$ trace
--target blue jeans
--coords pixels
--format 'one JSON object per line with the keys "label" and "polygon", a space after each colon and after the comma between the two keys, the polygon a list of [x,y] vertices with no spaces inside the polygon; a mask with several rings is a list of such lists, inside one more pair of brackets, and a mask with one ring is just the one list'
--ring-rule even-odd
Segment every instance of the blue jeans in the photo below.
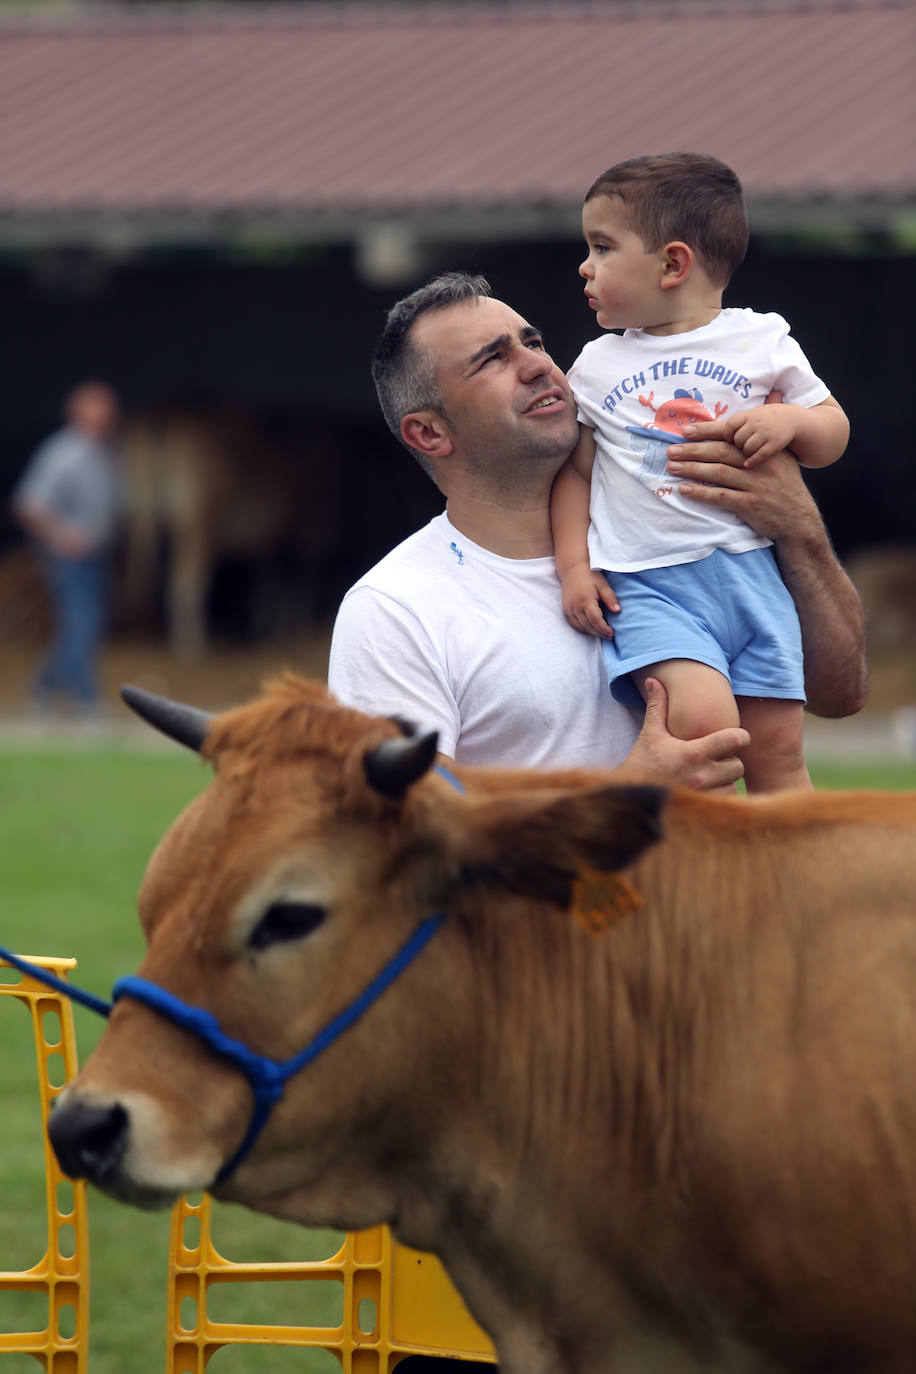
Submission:
{"label": "blue jeans", "polygon": [[54,635],[49,652],[36,677],[33,691],[38,698],[45,698],[56,692],[68,693],[81,705],[90,706],[97,700],[96,662],[104,624],[104,610],[106,559],[103,553],[79,560],[65,558],[43,551],[42,560],[51,595],[55,622]]}

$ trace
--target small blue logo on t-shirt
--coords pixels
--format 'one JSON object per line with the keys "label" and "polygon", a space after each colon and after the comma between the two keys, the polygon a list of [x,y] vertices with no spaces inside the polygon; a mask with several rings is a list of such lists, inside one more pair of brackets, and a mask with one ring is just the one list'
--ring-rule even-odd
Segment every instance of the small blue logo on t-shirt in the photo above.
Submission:
{"label": "small blue logo on t-shirt", "polygon": [[463,552],[458,547],[455,541],[452,541],[450,545],[450,550],[456,555],[459,565],[463,564]]}

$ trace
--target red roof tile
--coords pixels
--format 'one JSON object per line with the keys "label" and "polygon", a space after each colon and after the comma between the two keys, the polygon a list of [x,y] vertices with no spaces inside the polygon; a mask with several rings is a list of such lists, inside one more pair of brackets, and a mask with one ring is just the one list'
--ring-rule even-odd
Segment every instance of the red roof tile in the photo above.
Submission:
{"label": "red roof tile", "polygon": [[433,207],[488,212],[547,204],[573,214],[593,176],[621,157],[684,146],[713,152],[735,166],[753,203],[910,202],[916,197],[916,8],[910,3],[670,3],[527,3],[384,6],[363,4],[82,10],[66,17],[0,15],[0,217],[76,213],[287,211],[295,215],[369,215]]}

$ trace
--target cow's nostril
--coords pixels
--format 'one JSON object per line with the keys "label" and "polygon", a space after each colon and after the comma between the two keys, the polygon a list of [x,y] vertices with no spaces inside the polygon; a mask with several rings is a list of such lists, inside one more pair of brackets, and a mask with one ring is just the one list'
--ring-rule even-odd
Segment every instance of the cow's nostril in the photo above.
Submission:
{"label": "cow's nostril", "polygon": [[128,1116],[124,1108],[119,1104],[103,1107],[70,1101],[53,1111],[48,1126],[49,1136],[63,1172],[73,1179],[85,1178],[96,1184],[104,1184],[120,1162],[126,1145]]}

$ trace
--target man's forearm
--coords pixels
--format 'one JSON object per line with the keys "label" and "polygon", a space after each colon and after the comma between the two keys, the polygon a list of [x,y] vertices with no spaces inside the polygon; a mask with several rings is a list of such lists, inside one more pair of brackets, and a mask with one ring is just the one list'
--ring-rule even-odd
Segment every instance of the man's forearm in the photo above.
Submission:
{"label": "man's forearm", "polygon": [[20,507],[15,513],[20,523],[27,532],[53,552],[67,558],[83,558],[90,552],[92,545],[88,536],[78,527],[48,509],[33,507]]}
{"label": "man's forearm", "polygon": [[868,676],[865,642],[864,612],[857,592],[834,554],[825,530],[821,527],[821,534],[804,540],[776,541],[776,553],[782,576],[795,602],[801,624],[808,709],[815,714],[827,717],[841,717],[856,713],[865,705],[868,695]]}
{"label": "man's forearm", "polygon": [[821,716],[840,717],[860,711],[867,699],[868,686],[863,609],[858,594],[836,558],[819,511],[804,482],[796,460],[787,454],[776,455],[751,472],[743,468],[738,450],[704,435],[717,427],[711,424],[697,425],[705,440],[670,451],[669,471],[688,480],[679,488],[683,497],[731,511],[774,542],[782,576],[795,601],[801,624],[808,709]]}

